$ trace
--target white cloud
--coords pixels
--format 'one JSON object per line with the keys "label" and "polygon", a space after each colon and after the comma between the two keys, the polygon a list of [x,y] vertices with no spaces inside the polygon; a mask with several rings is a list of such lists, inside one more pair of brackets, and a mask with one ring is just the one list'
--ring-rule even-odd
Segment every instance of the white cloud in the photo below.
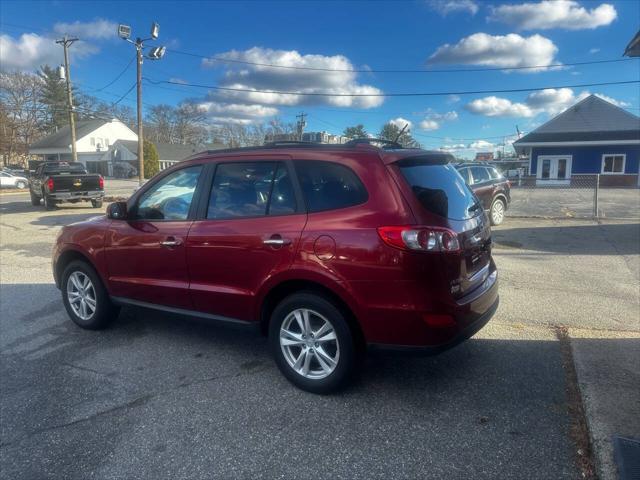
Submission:
{"label": "white cloud", "polygon": [[447,96],[447,103],[449,103],[451,104],[459,102],[461,99],[461,97],[459,95],[451,94]]}
{"label": "white cloud", "polygon": [[393,119],[388,122],[394,125],[400,129],[404,128],[408,123],[408,125],[407,130],[411,130],[413,125],[411,121],[408,120],[401,117],[400,117]]}
{"label": "white cloud", "polygon": [[544,66],[557,63],[554,58],[557,53],[558,49],[551,40],[537,34],[526,37],[517,34],[499,35],[491,35],[484,33],[477,33],[461,39],[456,45],[446,44],[439,47],[429,59],[430,64],[463,64],[482,65],[506,68],[539,65],[544,68],[520,70],[522,72],[529,72],[545,70]]}
{"label": "white cloud", "polygon": [[492,117],[530,117],[534,115],[533,110],[523,103],[515,103],[505,98],[501,98],[494,96],[490,96],[476,99],[465,105],[465,109],[472,113]]}
{"label": "white cloud", "polygon": [[578,2],[571,0],[545,0],[538,3],[526,3],[514,5],[501,5],[493,9],[492,13],[487,19],[497,21],[511,25],[521,30],[548,29],[558,28],[570,30],[593,29],[602,26],[608,25],[616,19],[617,13],[612,5],[604,3],[590,10],[585,9]]}
{"label": "white cloud", "polygon": [[[322,104],[343,107],[373,108],[382,104],[385,97],[342,97],[306,96],[301,94],[325,92],[336,94],[370,94],[379,95],[384,92],[375,87],[358,83],[357,74],[348,58],[342,55],[327,56],[314,54],[303,55],[294,50],[276,50],[259,47],[255,47],[245,51],[234,50],[214,56],[242,62],[249,62],[267,65],[281,65],[289,67],[300,67],[320,69],[316,70],[281,68],[273,68],[267,66],[220,62],[212,59],[203,59],[203,66],[210,68],[224,66],[227,70],[219,86],[251,90],[250,92],[219,91],[215,93],[218,98],[236,103],[279,105]],[[295,92],[293,94],[261,93],[256,90]]]}
{"label": "white cloud", "polygon": [[81,40],[92,39],[105,39],[110,38],[117,39],[117,24],[113,22],[103,19],[97,19],[90,22],[84,22],[76,21],[72,23],[56,23],[53,28],[54,32],[59,35],[63,35],[65,34],[79,37]]}
{"label": "white cloud", "polygon": [[21,70],[25,71],[34,70],[45,64],[54,65],[58,64],[63,60],[62,52],[62,48],[51,39],[32,33],[24,33],[17,40],[8,35],[0,35],[0,64],[3,71]]}
{"label": "white cloud", "polygon": [[479,11],[479,7],[476,1],[472,0],[430,0],[426,3],[433,9],[443,16],[446,16],[453,13],[467,13],[474,15]]}
{"label": "white cloud", "polygon": [[248,124],[263,120],[268,117],[276,116],[279,113],[277,108],[260,105],[237,104],[231,103],[222,103],[211,101],[204,101],[197,105],[206,113],[210,120],[219,123],[233,123]]}
{"label": "white cloud", "polygon": [[591,48],[589,51],[590,54],[595,54],[601,51],[601,49],[599,48]]}
{"label": "white cloud", "polygon": [[429,131],[436,130],[440,128],[440,124],[436,121],[434,120],[426,119],[422,121],[421,121],[419,125],[422,130]]}
{"label": "white cloud", "polygon": [[476,150],[490,150],[494,148],[496,146],[492,143],[484,140],[478,140],[469,144],[468,148]]}
{"label": "white cloud", "polygon": [[[548,89],[530,93],[523,102],[513,102],[509,99],[492,96],[476,99],[465,105],[465,109],[472,113],[489,117],[533,117],[543,113],[549,116],[557,115],[590,95],[589,91],[584,91],[576,95],[572,89],[568,88]],[[621,107],[630,106],[626,103],[600,93],[594,95]]]}

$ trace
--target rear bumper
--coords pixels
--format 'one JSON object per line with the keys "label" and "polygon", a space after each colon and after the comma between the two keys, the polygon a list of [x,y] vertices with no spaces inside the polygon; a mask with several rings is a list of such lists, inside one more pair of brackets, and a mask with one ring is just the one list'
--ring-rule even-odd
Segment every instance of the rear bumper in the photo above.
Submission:
{"label": "rear bumper", "polygon": [[496,298],[494,302],[486,312],[458,333],[450,340],[442,344],[436,345],[419,346],[413,345],[404,345],[382,344],[376,343],[368,344],[369,351],[381,351],[403,353],[422,355],[436,355],[454,347],[473,336],[486,325],[496,312],[499,304],[499,298]]}
{"label": "rear bumper", "polygon": [[46,194],[51,198],[55,200],[60,200],[65,201],[76,199],[78,200],[97,199],[104,197],[104,191],[100,190],[95,191],[68,192],[57,192]]}

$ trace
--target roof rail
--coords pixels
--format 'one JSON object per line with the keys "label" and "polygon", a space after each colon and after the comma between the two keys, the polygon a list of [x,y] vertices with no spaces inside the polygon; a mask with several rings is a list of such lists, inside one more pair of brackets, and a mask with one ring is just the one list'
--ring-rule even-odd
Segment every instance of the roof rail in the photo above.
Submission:
{"label": "roof rail", "polygon": [[264,146],[292,146],[301,145],[306,146],[315,145],[319,145],[319,143],[315,142],[302,141],[288,140],[283,140],[281,141],[276,141],[266,142],[265,141]]}
{"label": "roof rail", "polygon": [[343,145],[350,146],[355,146],[359,144],[363,144],[382,143],[384,148],[398,148],[402,149],[404,147],[397,142],[385,139],[364,137],[362,138],[358,138],[351,140]]}

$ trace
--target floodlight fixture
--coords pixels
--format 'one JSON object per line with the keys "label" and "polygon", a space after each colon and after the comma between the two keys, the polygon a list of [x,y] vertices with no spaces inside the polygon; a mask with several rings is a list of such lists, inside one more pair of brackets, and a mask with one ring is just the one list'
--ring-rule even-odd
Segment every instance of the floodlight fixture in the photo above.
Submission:
{"label": "floodlight fixture", "polygon": [[126,40],[130,38],[131,34],[131,28],[129,25],[119,24],[118,27],[118,36],[123,39]]}
{"label": "floodlight fixture", "polygon": [[159,32],[159,25],[157,22],[153,22],[152,26],[151,27],[151,38],[155,40],[156,39],[158,38]]}

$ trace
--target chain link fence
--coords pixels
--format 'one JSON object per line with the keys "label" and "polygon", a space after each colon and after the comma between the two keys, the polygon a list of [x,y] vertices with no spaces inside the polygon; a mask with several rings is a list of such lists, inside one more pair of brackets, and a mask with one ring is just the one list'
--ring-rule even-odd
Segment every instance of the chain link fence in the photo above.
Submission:
{"label": "chain link fence", "polygon": [[511,180],[511,202],[507,211],[507,216],[519,217],[580,218],[595,218],[640,219],[640,189],[636,187],[603,187],[600,181],[601,175],[591,174],[578,175],[574,174],[568,182],[539,179],[534,176],[526,176]]}

